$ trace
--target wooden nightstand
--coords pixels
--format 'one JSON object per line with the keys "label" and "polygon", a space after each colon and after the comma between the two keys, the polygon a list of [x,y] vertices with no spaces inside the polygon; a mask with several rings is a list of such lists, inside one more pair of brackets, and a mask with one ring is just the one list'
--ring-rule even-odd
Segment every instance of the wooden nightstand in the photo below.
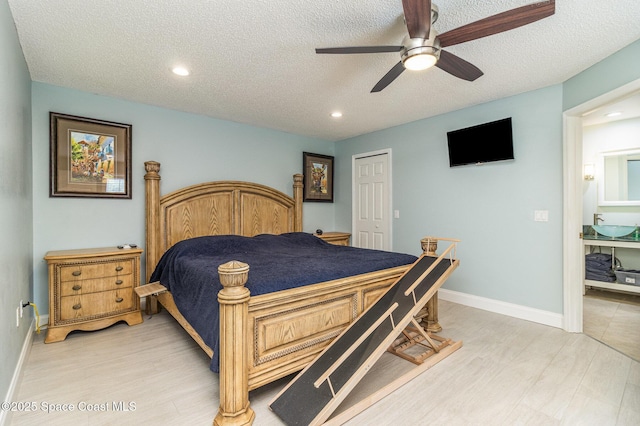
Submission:
{"label": "wooden nightstand", "polygon": [[316,237],[320,238],[329,243],[336,245],[349,246],[350,233],[340,232],[324,232],[322,235],[314,234]]}
{"label": "wooden nightstand", "polygon": [[48,252],[44,258],[48,262],[49,284],[49,323],[45,344],[64,340],[69,332],[76,330],[99,330],[120,321],[126,321],[130,326],[143,322],[139,299],[133,290],[140,285],[140,265],[141,249],[121,249],[111,247],[107,248],[54,251]]}

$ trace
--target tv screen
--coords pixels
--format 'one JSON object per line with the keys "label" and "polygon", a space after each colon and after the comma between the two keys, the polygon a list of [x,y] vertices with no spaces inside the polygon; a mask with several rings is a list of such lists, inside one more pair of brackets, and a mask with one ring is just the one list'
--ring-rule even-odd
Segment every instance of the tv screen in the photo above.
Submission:
{"label": "tv screen", "polygon": [[447,133],[450,167],[472,164],[480,164],[490,162],[514,159],[512,128],[511,117],[467,128],[451,131]]}

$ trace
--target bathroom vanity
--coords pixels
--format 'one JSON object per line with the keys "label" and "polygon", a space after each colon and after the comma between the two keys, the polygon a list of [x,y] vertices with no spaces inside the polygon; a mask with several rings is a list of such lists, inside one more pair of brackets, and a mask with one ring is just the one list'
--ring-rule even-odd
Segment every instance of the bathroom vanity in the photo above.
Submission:
{"label": "bathroom vanity", "polygon": [[[613,238],[601,235],[590,235],[586,233],[583,235],[584,255],[588,254],[593,246],[609,249],[614,260],[616,257],[616,249],[634,249],[634,252],[638,254],[633,256],[638,259],[636,264],[632,265],[624,265],[625,269],[640,269],[640,238],[632,234],[628,236]],[[636,293],[640,293],[640,285],[625,284],[616,282],[613,283],[609,282],[590,280],[585,279],[584,284],[586,286]]]}

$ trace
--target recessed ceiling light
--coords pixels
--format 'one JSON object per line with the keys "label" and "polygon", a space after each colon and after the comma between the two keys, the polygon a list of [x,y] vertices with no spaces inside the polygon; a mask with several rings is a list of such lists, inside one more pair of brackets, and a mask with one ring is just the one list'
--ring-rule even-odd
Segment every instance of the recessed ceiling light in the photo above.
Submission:
{"label": "recessed ceiling light", "polygon": [[341,112],[337,111],[330,113],[331,117],[336,118],[341,118],[343,114]]}
{"label": "recessed ceiling light", "polygon": [[174,67],[172,70],[173,73],[180,76],[187,76],[190,74],[189,70],[183,67]]}
{"label": "recessed ceiling light", "polygon": [[614,111],[616,112],[611,112],[606,114],[606,117],[613,117],[618,116],[622,114],[622,112],[618,111]]}

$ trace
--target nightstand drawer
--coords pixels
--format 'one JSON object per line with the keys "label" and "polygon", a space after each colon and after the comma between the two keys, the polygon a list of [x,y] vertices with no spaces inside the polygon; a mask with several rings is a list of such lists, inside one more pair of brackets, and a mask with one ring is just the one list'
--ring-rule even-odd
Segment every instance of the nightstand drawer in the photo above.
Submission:
{"label": "nightstand drawer", "polygon": [[74,296],[65,296],[60,298],[60,321],[83,320],[90,317],[107,314],[111,315],[132,309],[135,300],[132,287],[127,289],[118,290]]}
{"label": "nightstand drawer", "polygon": [[103,278],[82,280],[78,281],[68,281],[60,283],[60,292],[61,296],[69,296],[80,295],[104,291],[121,289],[133,286],[134,279],[133,274],[127,274],[129,275],[107,277]]}
{"label": "nightstand drawer", "polygon": [[111,262],[88,264],[64,265],[60,266],[60,282],[99,278],[102,277],[109,277],[121,275],[131,274],[133,270],[133,260],[121,260]]}

